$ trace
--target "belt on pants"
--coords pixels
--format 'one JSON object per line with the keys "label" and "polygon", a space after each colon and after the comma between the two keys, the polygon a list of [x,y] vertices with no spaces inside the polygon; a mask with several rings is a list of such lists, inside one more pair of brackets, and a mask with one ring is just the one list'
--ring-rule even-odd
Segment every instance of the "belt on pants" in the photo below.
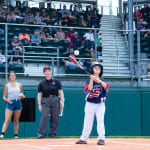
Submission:
{"label": "belt on pants", "polygon": [[47,97],[42,97],[45,98],[49,98],[58,97],[60,96],[54,95],[50,95]]}

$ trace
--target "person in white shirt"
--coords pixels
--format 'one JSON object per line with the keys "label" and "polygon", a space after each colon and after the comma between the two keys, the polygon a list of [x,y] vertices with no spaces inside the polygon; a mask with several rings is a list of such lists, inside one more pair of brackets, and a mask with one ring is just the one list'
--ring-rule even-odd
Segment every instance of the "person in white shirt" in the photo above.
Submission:
{"label": "person in white shirt", "polygon": [[84,34],[83,36],[85,39],[86,40],[92,41],[90,40],[94,39],[94,35],[91,29],[90,28],[89,32]]}

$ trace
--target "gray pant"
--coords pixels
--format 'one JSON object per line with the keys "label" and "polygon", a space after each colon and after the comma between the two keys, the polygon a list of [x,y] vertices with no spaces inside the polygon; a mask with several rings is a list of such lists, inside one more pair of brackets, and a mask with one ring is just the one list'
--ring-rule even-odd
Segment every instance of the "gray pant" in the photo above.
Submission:
{"label": "gray pant", "polygon": [[49,113],[51,117],[50,122],[49,136],[56,136],[58,124],[60,111],[60,98],[57,96],[52,96],[54,97],[44,98],[43,97],[42,104],[42,115],[38,131],[38,134],[42,134],[40,135],[45,136],[46,132],[46,130],[48,123],[49,115]]}

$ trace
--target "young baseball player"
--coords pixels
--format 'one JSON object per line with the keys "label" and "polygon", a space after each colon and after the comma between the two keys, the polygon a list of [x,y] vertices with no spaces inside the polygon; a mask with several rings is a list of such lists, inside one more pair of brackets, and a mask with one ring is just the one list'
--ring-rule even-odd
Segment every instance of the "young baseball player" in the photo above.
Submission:
{"label": "young baseball player", "polygon": [[85,110],[84,125],[82,133],[80,140],[75,143],[78,144],[87,144],[87,141],[89,137],[93,126],[94,117],[96,114],[97,122],[98,141],[97,143],[99,145],[104,145],[105,143],[105,132],[104,121],[105,107],[106,93],[108,92],[109,88],[109,86],[107,82],[102,78],[101,77],[103,73],[103,66],[98,62],[93,62],[90,68],[91,76],[90,74],[90,79],[84,86],[84,92],[87,93],[86,100]]}

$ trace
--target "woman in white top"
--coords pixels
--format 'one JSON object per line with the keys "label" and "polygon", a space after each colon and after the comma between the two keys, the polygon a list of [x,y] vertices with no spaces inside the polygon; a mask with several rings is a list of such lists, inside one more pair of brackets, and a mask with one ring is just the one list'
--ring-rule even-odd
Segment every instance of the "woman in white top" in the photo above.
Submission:
{"label": "woman in white top", "polygon": [[14,138],[18,138],[19,121],[21,113],[22,107],[21,100],[19,100],[25,98],[23,91],[22,85],[21,84],[16,82],[16,73],[13,71],[12,70],[9,74],[9,80],[10,82],[5,85],[3,93],[3,99],[6,103],[5,116],[5,120],[2,128],[2,132],[0,137],[3,138],[9,124],[11,120],[13,113],[14,115]]}

